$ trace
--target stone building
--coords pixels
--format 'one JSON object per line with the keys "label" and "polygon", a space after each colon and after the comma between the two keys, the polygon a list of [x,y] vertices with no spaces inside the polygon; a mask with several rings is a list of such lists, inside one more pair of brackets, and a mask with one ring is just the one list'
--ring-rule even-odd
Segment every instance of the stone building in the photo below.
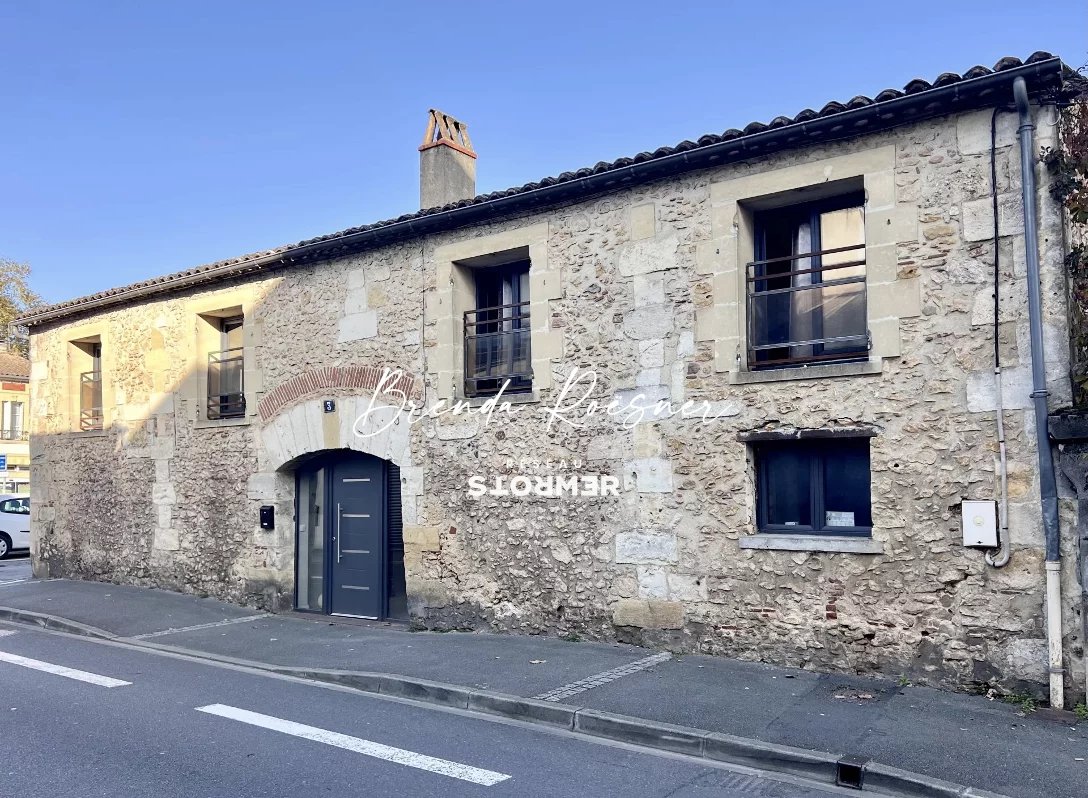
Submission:
{"label": "stone building", "polygon": [[[968,690],[986,686],[1042,692],[1057,660],[1058,697],[1083,692],[1082,626],[1075,561],[1063,560],[1061,614],[1045,610],[1045,544],[1033,403],[1025,223],[1013,82],[1022,77],[1031,99],[1035,150],[1055,143],[1055,110],[1074,78],[1057,57],[1039,54],[862,97],[481,196],[475,193],[476,156],[464,124],[433,110],[420,154],[422,211],[55,305],[31,315],[34,571],[39,575],[111,580],[210,595],[263,608],[409,619],[419,626],[573,635],[818,668],[892,674]],[[1052,409],[1070,397],[1061,215],[1039,167],[1035,194],[1046,384]],[[1072,500],[1063,486],[1061,532],[1065,554],[1074,554]],[[1046,618],[1062,622],[1058,653],[1048,658]]]}

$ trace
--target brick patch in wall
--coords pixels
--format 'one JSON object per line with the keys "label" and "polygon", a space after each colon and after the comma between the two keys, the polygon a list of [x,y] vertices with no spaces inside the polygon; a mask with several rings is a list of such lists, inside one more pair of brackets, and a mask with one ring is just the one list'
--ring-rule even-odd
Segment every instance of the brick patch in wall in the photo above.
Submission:
{"label": "brick patch in wall", "polygon": [[[376,391],[385,368],[374,366],[349,365],[345,366],[329,366],[308,370],[285,381],[266,394],[257,405],[262,421],[267,421],[289,404],[303,397],[328,389],[347,388]],[[421,381],[411,374],[404,372],[390,387],[390,391],[401,392],[410,399],[419,400],[423,394]]]}

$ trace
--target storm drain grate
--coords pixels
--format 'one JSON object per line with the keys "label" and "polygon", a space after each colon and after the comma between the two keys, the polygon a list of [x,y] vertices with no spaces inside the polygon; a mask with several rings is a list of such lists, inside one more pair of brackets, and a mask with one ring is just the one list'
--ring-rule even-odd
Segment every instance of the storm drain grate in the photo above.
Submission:
{"label": "storm drain grate", "polygon": [[863,789],[865,770],[869,760],[861,757],[851,756],[844,756],[836,762],[836,785],[856,789]]}

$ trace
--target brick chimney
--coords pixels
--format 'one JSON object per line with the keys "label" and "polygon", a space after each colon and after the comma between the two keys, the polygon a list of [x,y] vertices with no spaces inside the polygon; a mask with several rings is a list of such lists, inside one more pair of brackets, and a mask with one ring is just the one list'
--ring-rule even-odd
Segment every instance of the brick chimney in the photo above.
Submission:
{"label": "brick chimney", "polygon": [[430,109],[427,129],[420,150],[420,201],[421,209],[438,207],[475,196],[476,154],[472,148],[465,124],[435,109]]}

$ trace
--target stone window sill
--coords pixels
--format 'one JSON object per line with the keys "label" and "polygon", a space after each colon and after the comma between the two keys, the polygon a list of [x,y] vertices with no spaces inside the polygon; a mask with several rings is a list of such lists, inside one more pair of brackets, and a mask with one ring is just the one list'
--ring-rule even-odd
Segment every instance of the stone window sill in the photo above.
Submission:
{"label": "stone window sill", "polygon": [[[504,402],[508,402],[512,405],[538,403],[540,399],[539,393],[534,390],[532,392],[508,394],[503,394],[498,403],[500,407]],[[474,397],[470,398],[460,396],[456,396],[453,403],[466,402],[471,408],[478,408],[494,398],[493,396]]]}
{"label": "stone window sill", "polygon": [[882,373],[883,365],[883,358],[872,358],[865,361],[828,364],[821,364],[757,371],[738,371],[729,373],[729,384],[740,385],[838,377],[869,375],[877,375]]}
{"label": "stone window sill", "polygon": [[197,419],[194,424],[194,429],[202,429],[228,427],[249,426],[253,420],[249,417],[243,417],[239,418],[213,419]]}
{"label": "stone window sill", "polygon": [[802,551],[836,553],[867,554],[884,554],[884,547],[882,542],[866,537],[763,533],[741,537],[739,544],[741,549],[760,550]]}
{"label": "stone window sill", "polygon": [[106,437],[111,431],[107,428],[106,429],[84,430],[75,430],[70,433],[73,437],[82,438]]}

